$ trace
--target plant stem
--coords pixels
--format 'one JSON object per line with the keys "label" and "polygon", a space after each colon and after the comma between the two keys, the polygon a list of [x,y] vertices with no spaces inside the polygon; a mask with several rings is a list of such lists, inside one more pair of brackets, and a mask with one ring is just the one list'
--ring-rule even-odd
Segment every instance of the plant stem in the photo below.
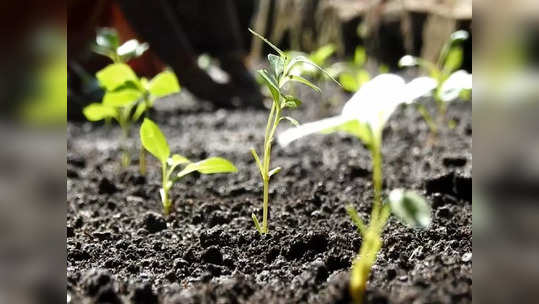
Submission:
{"label": "plant stem", "polygon": [[168,185],[168,179],[167,166],[166,162],[163,162],[162,165],[162,202],[163,206],[164,214],[167,215],[170,213],[171,205],[171,203],[168,197],[168,190],[169,192]]}

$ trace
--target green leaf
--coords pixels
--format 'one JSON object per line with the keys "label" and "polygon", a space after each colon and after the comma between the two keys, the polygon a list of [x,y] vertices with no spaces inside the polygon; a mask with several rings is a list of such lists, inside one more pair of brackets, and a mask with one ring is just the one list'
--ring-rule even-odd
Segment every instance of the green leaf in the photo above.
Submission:
{"label": "green leaf", "polygon": [[112,28],[108,28],[104,27],[106,28],[101,28],[97,30],[96,41],[96,45],[100,47],[102,49],[104,49],[115,52],[119,45],[119,41],[118,34],[116,30]]}
{"label": "green leaf", "polygon": [[164,71],[155,76],[148,84],[148,89],[153,96],[157,97],[161,97],[175,93],[180,92],[180,87],[177,79],[175,74],[171,71]]}
{"label": "green leaf", "polygon": [[93,103],[83,108],[83,113],[87,120],[92,121],[97,121],[102,120],[108,118],[117,118],[117,113],[116,109],[106,106],[100,103]]}
{"label": "green leaf", "polygon": [[103,105],[113,107],[123,107],[133,103],[140,99],[143,93],[136,89],[126,88],[124,89],[118,89],[114,91],[107,91],[103,98]]}
{"label": "green leaf", "polygon": [[169,166],[174,167],[191,162],[190,160],[183,156],[178,154],[173,154],[172,157],[169,158],[167,162],[168,162]]}
{"label": "green leaf", "polygon": [[162,164],[166,163],[168,159],[170,154],[170,150],[166,139],[164,135],[159,128],[154,122],[147,118],[145,118],[140,129],[140,136],[143,147],[154,156],[161,161]]}
{"label": "green leaf", "polygon": [[276,174],[280,172],[282,169],[281,167],[277,167],[269,171],[268,176],[271,177]]}
{"label": "green leaf", "polygon": [[257,72],[260,77],[266,86],[267,86],[271,93],[274,100],[278,103],[280,100],[280,91],[277,83],[273,76],[269,75],[267,71],[265,70],[258,70]]}
{"label": "green leaf", "polygon": [[357,46],[359,47],[356,47],[354,55],[354,61],[355,65],[360,66],[360,67],[364,65],[367,59],[367,56],[365,48],[361,46]]}
{"label": "green leaf", "polygon": [[359,84],[357,83],[357,79],[350,73],[346,72],[339,75],[339,80],[343,88],[347,91],[354,93],[358,91],[359,89]]}
{"label": "green leaf", "polygon": [[255,149],[253,148],[251,148],[251,153],[256,162],[257,166],[259,169],[260,175],[261,173],[262,178],[264,178],[263,170],[262,168],[262,164],[258,155]]}
{"label": "green leaf", "polygon": [[361,235],[364,236],[366,231],[366,227],[363,221],[360,217],[356,210],[351,203],[346,206],[346,211],[352,221],[356,226]]}
{"label": "green leaf", "polygon": [[132,118],[133,121],[137,121],[147,109],[147,106],[145,102],[140,102],[137,106]]}
{"label": "green leaf", "polygon": [[192,172],[197,171],[203,174],[228,173],[233,172],[237,172],[237,168],[229,161],[223,158],[219,157],[212,157],[205,160],[195,163],[191,163],[188,165],[181,171],[177,175],[177,177],[180,178]]}
{"label": "green leaf", "polygon": [[393,213],[406,225],[413,228],[427,228],[431,222],[431,209],[430,207],[424,198],[415,192],[401,189],[394,189],[390,194],[388,199]]}
{"label": "green leaf", "polygon": [[283,58],[275,55],[273,54],[269,54],[268,57],[268,61],[270,62],[270,66],[271,66],[274,73],[275,78],[278,80],[282,73],[283,73],[284,69],[285,62]]}
{"label": "green leaf", "polygon": [[263,41],[276,51],[281,57],[286,58],[286,57],[285,53],[278,48],[261,35],[249,28],[248,30],[254,35]]}
{"label": "green leaf", "polygon": [[371,146],[373,138],[372,133],[370,128],[367,124],[359,122],[358,120],[354,119],[349,121],[348,121],[341,125],[331,128],[325,130],[321,133],[327,134],[339,131],[347,133],[352,135],[360,139],[366,146]]}
{"label": "green leaf", "polygon": [[444,65],[443,69],[445,73],[450,73],[460,68],[462,64],[463,56],[463,49],[459,46],[455,46],[450,49],[447,55]]}
{"label": "green leaf", "polygon": [[282,120],[287,120],[295,126],[296,126],[296,127],[300,125],[298,121],[295,119],[289,116],[284,116],[280,118],[280,122]]}
{"label": "green leaf", "polygon": [[96,77],[101,85],[108,91],[112,91],[130,81],[138,85],[138,78],[132,69],[128,65],[121,63],[115,63],[117,64],[112,64],[97,72]]}
{"label": "green leaf", "polygon": [[360,87],[371,79],[370,75],[368,71],[364,69],[361,69],[357,74],[357,81],[359,88],[362,88]]}
{"label": "green leaf", "polygon": [[122,60],[124,62],[136,57],[140,57],[145,51],[149,49],[149,45],[146,43],[141,43],[137,40],[136,39],[132,39],[122,44],[117,50],[117,54]]}
{"label": "green leaf", "polygon": [[335,52],[336,48],[333,44],[328,44],[321,47],[312,53],[309,57],[310,60],[319,66],[324,65],[325,61]]}
{"label": "green leaf", "polygon": [[340,86],[342,85],[331,75],[325,70],[310,60],[303,56],[297,56],[292,59],[288,65],[285,70],[285,74],[288,74],[296,64],[307,64],[317,69],[327,76],[337,84]]}
{"label": "green leaf", "polygon": [[321,92],[320,88],[319,88],[308,80],[300,76],[295,75],[291,75],[289,76],[292,81],[295,81],[303,84],[308,86],[314,90],[315,91],[319,93]]}
{"label": "green leaf", "polygon": [[287,95],[283,97],[285,97],[285,101],[282,106],[282,108],[286,108],[295,109],[302,104],[301,100],[291,95]]}

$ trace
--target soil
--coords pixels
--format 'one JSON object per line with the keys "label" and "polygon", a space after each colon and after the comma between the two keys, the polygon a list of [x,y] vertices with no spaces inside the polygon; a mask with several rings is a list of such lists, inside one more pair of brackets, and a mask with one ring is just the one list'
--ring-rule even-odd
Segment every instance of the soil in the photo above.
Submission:
{"label": "soil", "polygon": [[[206,111],[206,105],[194,102],[184,93],[157,103],[157,110],[150,114],[168,137],[171,149],[194,160],[212,156],[223,156],[234,162],[240,172],[229,175],[191,175],[178,182],[171,191],[176,212],[163,218],[159,199],[160,171],[154,158],[148,155],[149,170],[146,176],[139,175],[135,152],[130,168],[121,171],[118,164],[120,131],[115,127],[85,123],[68,123],[67,190],[67,282],[68,302],[75,303],[349,303],[347,284],[350,266],[361,245],[361,238],[348,218],[344,208],[347,202],[353,203],[364,218],[368,218],[373,195],[369,152],[358,140],[342,134],[316,135],[297,141],[285,148],[274,145],[272,163],[284,169],[272,179],[270,194],[270,234],[262,237],[257,233],[251,219],[252,211],[261,217],[262,183],[248,148],[262,145],[267,112],[251,110],[228,110]],[[371,275],[366,296],[366,303],[471,303],[472,277],[472,114],[470,102],[456,102],[449,107],[448,117],[455,119],[456,129],[443,128],[436,140],[432,139],[426,125],[413,107],[401,107],[396,111],[384,133],[384,188],[388,191],[395,188],[414,189],[425,195],[433,206],[433,223],[428,230],[411,230],[392,217],[383,236],[384,243]],[[338,113],[346,97],[331,89],[321,97],[299,90],[303,105],[291,114],[301,122],[306,122]],[[283,121],[280,131],[288,128]]]}

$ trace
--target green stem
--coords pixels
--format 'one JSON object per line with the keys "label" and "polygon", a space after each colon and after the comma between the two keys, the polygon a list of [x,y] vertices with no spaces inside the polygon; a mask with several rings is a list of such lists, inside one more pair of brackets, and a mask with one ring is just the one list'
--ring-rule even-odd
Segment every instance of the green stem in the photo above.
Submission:
{"label": "green stem", "polygon": [[437,134],[438,130],[437,124],[436,123],[424,105],[419,104],[418,106],[418,110],[429,127],[430,130],[432,134]]}
{"label": "green stem", "polygon": [[162,162],[162,188],[163,192],[162,197],[162,202],[165,216],[166,214],[167,216],[170,212],[171,207],[171,203],[168,197],[168,193],[169,189],[168,184],[168,179],[167,166],[166,162]]}

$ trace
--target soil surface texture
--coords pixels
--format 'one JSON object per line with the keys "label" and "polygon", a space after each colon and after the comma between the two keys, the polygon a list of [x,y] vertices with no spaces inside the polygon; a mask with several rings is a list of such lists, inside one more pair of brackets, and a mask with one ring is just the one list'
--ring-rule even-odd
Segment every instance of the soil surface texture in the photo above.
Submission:
{"label": "soil surface texture", "polygon": [[[167,136],[172,151],[194,160],[216,155],[228,158],[239,168],[236,174],[207,175],[191,174],[175,184],[170,193],[175,210],[168,218],[162,215],[159,192],[161,178],[157,160],[147,155],[148,172],[144,177],[138,173],[138,142],[133,140],[133,165],[123,170],[119,167],[119,146],[120,130],[115,126],[84,123],[68,123],[67,188],[67,290],[69,303],[349,303],[347,284],[351,262],[359,250],[362,240],[345,212],[345,204],[353,203],[364,219],[368,219],[373,198],[370,153],[358,140],[344,134],[315,135],[299,140],[284,148],[274,144],[271,167],[282,166],[282,171],[272,178],[270,192],[270,234],[262,237],[256,231],[251,218],[251,212],[262,218],[262,181],[248,148],[255,147],[261,153],[267,112],[258,110],[226,110],[208,111],[206,105],[194,101],[183,93],[157,102],[156,110],[149,114]],[[472,110],[471,102],[455,102],[449,106],[448,117],[456,121],[455,129],[443,128],[435,140],[414,106],[402,106],[392,116],[384,133],[384,188],[387,194],[393,188],[413,189],[425,195],[432,205],[433,224],[426,230],[408,229],[392,216],[384,232],[383,245],[369,280],[365,303],[472,303]],[[322,96],[299,89],[302,106],[289,114],[302,122],[308,122],[339,113],[347,97],[330,87]],[[283,121],[276,133],[292,126]],[[138,135],[138,126],[132,133]]]}

